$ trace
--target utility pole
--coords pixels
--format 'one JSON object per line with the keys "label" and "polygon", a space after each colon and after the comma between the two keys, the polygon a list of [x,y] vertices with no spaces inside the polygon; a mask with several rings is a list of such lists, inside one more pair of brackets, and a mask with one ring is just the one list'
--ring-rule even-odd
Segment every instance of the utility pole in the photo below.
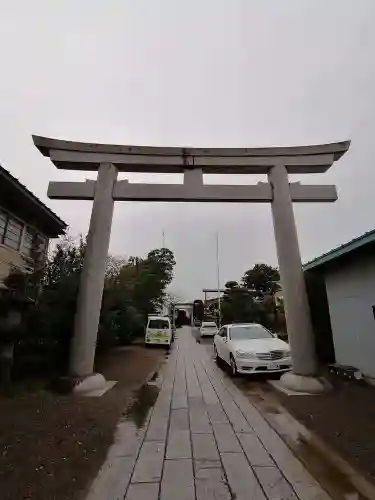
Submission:
{"label": "utility pole", "polygon": [[219,246],[219,234],[217,230],[216,235],[216,255],[217,275],[217,283],[218,303],[218,317],[219,315],[218,322],[218,326],[220,329],[221,325],[221,306],[220,285],[220,275]]}

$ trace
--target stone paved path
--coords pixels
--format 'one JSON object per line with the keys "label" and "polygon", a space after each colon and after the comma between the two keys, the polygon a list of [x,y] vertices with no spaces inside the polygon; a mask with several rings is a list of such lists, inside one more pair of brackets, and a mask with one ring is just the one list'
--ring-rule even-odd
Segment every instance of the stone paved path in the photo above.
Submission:
{"label": "stone paved path", "polygon": [[178,330],[178,338],[164,371],[161,389],[158,398],[144,429],[139,431],[124,424],[123,429],[119,428],[118,439],[110,451],[109,458],[91,489],[88,500],[227,500],[231,499],[240,500],[329,500],[328,496],[246,397],[224,374],[216,365],[207,348],[196,343],[189,328]]}

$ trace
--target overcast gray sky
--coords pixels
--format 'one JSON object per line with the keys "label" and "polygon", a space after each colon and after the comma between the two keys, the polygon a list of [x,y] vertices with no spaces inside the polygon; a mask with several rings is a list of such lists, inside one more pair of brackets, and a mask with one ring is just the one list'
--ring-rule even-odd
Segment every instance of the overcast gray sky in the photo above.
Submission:
{"label": "overcast gray sky", "polygon": [[[46,193],[49,180],[82,180],[93,175],[77,172],[59,171],[34,148],[31,138],[32,133],[71,140],[142,145],[242,147],[320,143],[352,139],[350,152],[325,175],[305,176],[305,182],[336,183],[340,200],[334,204],[295,205],[302,257],[305,261],[374,227],[375,199],[375,129],[374,0],[257,0],[50,0],[16,1],[0,0],[0,163],[19,179],[70,225],[72,234],[87,232],[91,203],[47,200]],[[216,287],[215,254],[215,232],[220,231],[221,280],[237,279],[256,262],[277,263],[270,208],[262,205],[174,204],[116,203],[110,250],[114,254],[140,255],[161,244],[164,228],[166,244],[176,253],[177,265],[173,291],[183,298],[195,298],[203,287]],[[261,177],[216,177],[209,182],[256,183]],[[175,181],[179,176],[139,175],[127,175],[132,180]]]}

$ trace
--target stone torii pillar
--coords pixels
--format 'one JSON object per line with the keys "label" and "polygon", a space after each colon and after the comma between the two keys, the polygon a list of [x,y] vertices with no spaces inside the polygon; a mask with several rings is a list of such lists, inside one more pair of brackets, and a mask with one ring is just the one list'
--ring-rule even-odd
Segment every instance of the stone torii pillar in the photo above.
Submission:
{"label": "stone torii pillar", "polygon": [[[271,203],[277,251],[286,312],[286,320],[292,358],[293,371],[282,377],[284,385],[295,390],[314,392],[324,389],[317,378],[317,365],[313,333],[293,211],[293,202],[334,202],[337,198],[336,186],[306,185],[289,182],[289,174],[314,173],[323,173],[348,150],[350,142],[343,142],[312,146],[264,148],[178,148],[124,146],[73,142],[33,136],[34,143],[44,156],[48,156],[57,168],[76,170],[98,171],[98,181],[74,182],[50,182],[48,192],[49,198],[60,199],[94,200],[92,215],[76,313],[70,365],[71,375],[83,379],[79,387],[83,391],[105,383],[103,376],[93,373],[93,367],[112,217],[114,201],[224,202],[241,203]],[[184,184],[152,184],[130,183],[126,180],[116,181],[118,171],[129,172],[184,173]],[[203,174],[267,174],[269,182],[255,185],[217,185],[203,184]]]}
{"label": "stone torii pillar", "polygon": [[[93,370],[98,329],[104,284],[114,205],[114,201],[112,195],[118,172],[116,167],[110,163],[103,163],[99,167],[89,228],[84,263],[80,279],[80,284],[74,326],[74,334],[71,347],[70,366],[71,375],[79,377],[86,377],[92,374]],[[99,383],[104,382],[99,379]]]}
{"label": "stone torii pillar", "polygon": [[319,392],[322,388],[320,382],[312,377],[317,373],[317,362],[315,350],[315,342],[308,301],[305,280],[302,266],[289,183],[286,166],[281,163],[272,168],[268,173],[268,177],[273,190],[273,200],[271,205],[276,244],[284,301],[288,335],[293,355],[293,375],[287,373],[283,375],[284,385],[295,391]]}

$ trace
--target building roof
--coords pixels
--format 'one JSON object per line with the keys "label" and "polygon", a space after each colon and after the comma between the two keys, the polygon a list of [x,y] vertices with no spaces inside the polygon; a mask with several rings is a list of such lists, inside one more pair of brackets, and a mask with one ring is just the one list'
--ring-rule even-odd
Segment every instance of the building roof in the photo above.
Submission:
{"label": "building roof", "polygon": [[180,147],[158,147],[119,145],[76,142],[43,137],[34,135],[33,140],[35,145],[43,155],[49,157],[57,168],[76,170],[98,170],[100,164],[108,162],[115,164],[119,171],[134,172],[182,173],[186,170],[197,168],[202,170],[205,174],[234,173],[239,174],[253,174],[266,173],[277,161],[281,160],[290,173],[319,173],[324,172],[347,151],[350,145],[350,141],[346,141],[328,144],[300,146],[253,148],[202,148]]}
{"label": "building roof", "polygon": [[39,230],[43,231],[49,238],[56,237],[63,233],[68,225],[61,219],[40,200],[25,186],[7,170],[0,165],[0,202],[2,207],[11,211],[14,215],[19,217],[28,224],[37,226]]}
{"label": "building roof", "polygon": [[341,245],[318,257],[304,264],[303,268],[305,271],[308,270],[315,269],[325,264],[330,263],[337,259],[354,251],[364,247],[364,246],[375,242],[375,230],[372,230],[365,233],[360,236],[353,239],[348,242]]}

